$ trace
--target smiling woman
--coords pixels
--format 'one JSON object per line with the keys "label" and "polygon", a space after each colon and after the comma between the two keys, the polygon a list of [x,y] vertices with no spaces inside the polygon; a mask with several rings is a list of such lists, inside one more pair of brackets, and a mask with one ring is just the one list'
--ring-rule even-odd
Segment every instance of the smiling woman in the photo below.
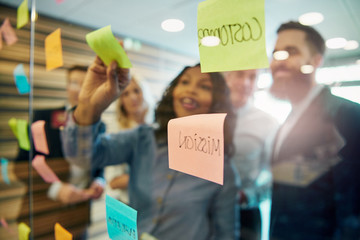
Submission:
{"label": "smiling woman", "polygon": [[[155,129],[147,125],[142,125],[130,131],[106,134],[97,121],[110,103],[109,99],[115,100],[119,93],[113,89],[117,84],[114,78],[113,71],[118,71],[120,80],[126,81],[126,70],[118,68],[115,62],[106,68],[98,57],[88,70],[88,76],[80,93],[79,105],[72,113],[63,132],[63,148],[69,161],[81,165],[88,164],[83,159],[91,152],[91,167],[95,169],[110,165],[127,162],[130,167],[130,174],[129,189],[130,201],[129,205],[138,211],[138,227],[139,235],[149,234],[159,239],[175,239],[180,233],[183,239],[203,240],[211,238],[218,239],[234,239],[235,233],[235,209],[236,191],[234,174],[229,159],[232,153],[232,138],[235,116],[232,110],[229,94],[225,81],[219,73],[200,73],[200,66],[187,67],[170,83],[155,111],[155,122],[159,125]],[[178,137],[167,135],[167,125],[170,119],[197,114],[216,113],[227,113],[227,119],[224,125],[224,182],[222,186],[190,175],[182,174],[169,168],[168,149],[168,137]],[[215,138],[210,154],[220,150]],[[77,133],[81,129],[82,135]]]}

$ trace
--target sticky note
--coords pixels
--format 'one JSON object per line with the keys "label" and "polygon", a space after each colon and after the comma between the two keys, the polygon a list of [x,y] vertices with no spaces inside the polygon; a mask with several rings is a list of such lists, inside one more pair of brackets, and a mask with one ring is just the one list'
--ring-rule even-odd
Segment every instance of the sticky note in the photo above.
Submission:
{"label": "sticky note", "polygon": [[8,228],[8,225],[5,219],[4,218],[0,218],[2,219],[0,220],[1,224],[4,228]]}
{"label": "sticky note", "polygon": [[39,120],[35,122],[34,122],[31,127],[32,135],[34,143],[35,149],[39,152],[46,154],[49,154],[49,151],[47,142],[46,135],[44,127],[45,125],[45,121],[43,120]]}
{"label": "sticky note", "polygon": [[[209,0],[199,3],[198,8],[197,22],[199,51],[200,55],[201,71],[206,72],[228,71],[261,68],[267,68],[269,64],[266,52],[265,37],[265,25],[264,0]],[[209,36],[217,37],[220,40],[218,46],[205,46],[202,42],[203,39]]]}
{"label": "sticky note", "polygon": [[16,232],[10,227],[9,226],[5,218],[2,217],[0,220],[1,226],[3,226],[11,235],[15,236],[16,234]]}
{"label": "sticky note", "polygon": [[28,151],[30,150],[30,144],[28,136],[27,121],[22,119],[11,118],[8,122],[8,124],[10,127],[13,133],[18,140],[20,148],[21,148]]}
{"label": "sticky note", "polygon": [[26,25],[28,23],[29,19],[28,2],[28,0],[24,0],[20,5],[17,10],[17,29],[19,29]]}
{"label": "sticky note", "polygon": [[124,68],[131,68],[132,65],[126,54],[124,50],[116,39],[112,32],[110,25],[86,34],[86,40],[88,44],[91,48],[102,60],[108,66],[113,60],[117,61],[119,67]]}
{"label": "sticky note", "polygon": [[20,94],[25,94],[30,92],[30,85],[27,77],[24,70],[23,64],[18,64],[15,68],[13,72],[15,84]]}
{"label": "sticky note", "polygon": [[18,226],[19,240],[29,240],[29,234],[31,231],[30,227],[24,223],[22,221]]}
{"label": "sticky note", "polygon": [[56,175],[51,168],[47,165],[45,161],[45,157],[42,155],[36,155],[32,162],[32,165],[38,173],[43,179],[46,182],[50,183],[60,181]]}
{"label": "sticky note", "polygon": [[8,124],[10,127],[12,131],[16,138],[17,138],[17,129],[16,122],[17,122],[16,118],[11,118],[10,120],[9,118]]}
{"label": "sticky note", "polygon": [[54,228],[55,234],[55,240],[72,240],[73,238],[72,234],[69,232],[58,223],[56,223]]}
{"label": "sticky note", "polygon": [[20,148],[21,148],[28,151],[30,150],[30,144],[28,134],[28,124],[26,120],[21,119],[17,119],[17,131],[19,144]]}
{"label": "sticky note", "polygon": [[107,195],[106,196],[105,202],[106,204],[106,214],[107,226],[109,237],[113,240],[138,240],[137,225],[137,211],[123,203]]}
{"label": "sticky note", "polygon": [[53,32],[46,37],[45,40],[45,50],[46,66],[46,70],[49,71],[59,67],[63,66],[63,56],[62,52],[61,33],[61,29],[59,28]]}
{"label": "sticky note", "polygon": [[224,141],[223,128],[226,115],[225,113],[218,113],[216,114],[202,114],[173,119],[168,122],[168,128],[169,168],[201,178],[223,185],[224,159]]}
{"label": "sticky note", "polygon": [[18,41],[18,39],[14,29],[13,28],[10,22],[9,18],[5,18],[5,19],[1,27],[1,33],[7,45],[12,45]]}
{"label": "sticky note", "polygon": [[2,178],[5,183],[10,184],[10,180],[8,174],[8,160],[4,158],[1,158],[1,174]]}

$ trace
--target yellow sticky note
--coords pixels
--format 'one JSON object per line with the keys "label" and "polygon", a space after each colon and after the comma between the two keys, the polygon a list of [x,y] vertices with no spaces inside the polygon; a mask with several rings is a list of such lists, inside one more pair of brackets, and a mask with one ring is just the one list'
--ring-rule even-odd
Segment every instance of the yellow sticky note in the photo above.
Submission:
{"label": "yellow sticky note", "polygon": [[28,2],[28,0],[24,0],[20,5],[17,10],[17,29],[19,29],[26,25],[28,23],[29,19]]}
{"label": "yellow sticky note", "polygon": [[53,32],[46,37],[45,42],[45,48],[46,66],[46,70],[49,71],[56,68],[63,66],[62,43],[61,45],[61,29],[59,28]]}
{"label": "yellow sticky note", "polygon": [[116,39],[111,30],[111,26],[110,25],[86,34],[86,40],[88,44],[92,49],[102,60],[108,66],[113,60],[117,61],[119,67],[124,68],[131,68],[132,65],[129,59],[124,50]]}
{"label": "yellow sticky note", "polygon": [[179,171],[201,178],[223,185],[224,161],[224,140],[223,129],[226,113],[218,113],[214,114],[202,114],[173,119],[168,122],[168,137],[169,159],[169,168]]}
{"label": "yellow sticky note", "polygon": [[[201,72],[208,72],[227,71],[262,68],[267,68],[269,64],[266,52],[265,37],[265,25],[264,0],[208,0],[203,2],[199,3],[198,8],[197,24],[198,30],[198,40],[201,68]],[[204,42],[210,38],[218,40],[218,45],[209,45]]]}
{"label": "yellow sticky note", "polygon": [[29,234],[31,231],[30,227],[25,224],[26,223],[21,222],[18,226],[19,240],[28,240],[29,238]]}
{"label": "yellow sticky note", "polygon": [[55,230],[55,240],[72,240],[73,238],[72,234],[69,232],[58,223],[56,223],[54,228]]}

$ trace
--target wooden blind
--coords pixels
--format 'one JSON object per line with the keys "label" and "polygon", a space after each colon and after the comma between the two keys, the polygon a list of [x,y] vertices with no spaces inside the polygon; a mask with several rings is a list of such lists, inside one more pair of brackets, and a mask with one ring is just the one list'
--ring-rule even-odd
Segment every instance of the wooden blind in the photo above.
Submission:
{"label": "wooden blind", "polygon": [[[34,71],[33,90],[33,108],[38,109],[51,108],[63,106],[66,101],[66,77],[67,69],[73,65],[89,65],[95,57],[94,53],[87,44],[85,40],[85,35],[96,29],[92,29],[64,22],[39,15],[35,25]],[[22,63],[27,74],[29,77],[30,39],[30,23],[20,29],[16,29],[16,9],[10,8],[0,4],[0,21],[3,22],[5,18],[9,18],[19,40],[15,44],[8,46],[3,40],[3,47],[0,52],[0,156],[11,160],[17,155],[17,142],[8,125],[8,120],[12,117],[26,119],[28,120],[28,113],[29,103],[28,94],[22,95],[19,94],[14,83],[13,70],[17,65]],[[196,63],[196,59],[171,52],[155,47],[146,44],[142,44],[141,49],[137,51],[131,49],[127,50],[128,55],[133,65],[132,71],[142,76],[149,86],[156,100],[158,100],[169,81],[173,79],[180,70],[186,65],[192,65]],[[44,41],[47,36],[58,28],[61,28],[61,35],[63,54],[64,66],[51,71],[46,71],[45,66],[45,60]],[[113,103],[103,115],[103,119],[110,131],[114,131],[118,128],[115,119],[115,106]],[[115,36],[120,40],[127,36]]]}

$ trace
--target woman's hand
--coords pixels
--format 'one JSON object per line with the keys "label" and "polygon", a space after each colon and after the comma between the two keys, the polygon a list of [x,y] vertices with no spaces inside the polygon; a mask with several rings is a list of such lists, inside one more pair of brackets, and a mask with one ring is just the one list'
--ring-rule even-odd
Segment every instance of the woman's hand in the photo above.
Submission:
{"label": "woman's hand", "polygon": [[90,125],[100,120],[101,114],[113,101],[119,97],[121,92],[128,84],[130,79],[129,74],[129,69],[125,69],[119,68],[116,61],[114,61],[107,67],[99,57],[97,56],[94,62],[90,66],[87,73],[79,95],[79,103],[74,113],[74,117],[77,123],[81,125]]}

